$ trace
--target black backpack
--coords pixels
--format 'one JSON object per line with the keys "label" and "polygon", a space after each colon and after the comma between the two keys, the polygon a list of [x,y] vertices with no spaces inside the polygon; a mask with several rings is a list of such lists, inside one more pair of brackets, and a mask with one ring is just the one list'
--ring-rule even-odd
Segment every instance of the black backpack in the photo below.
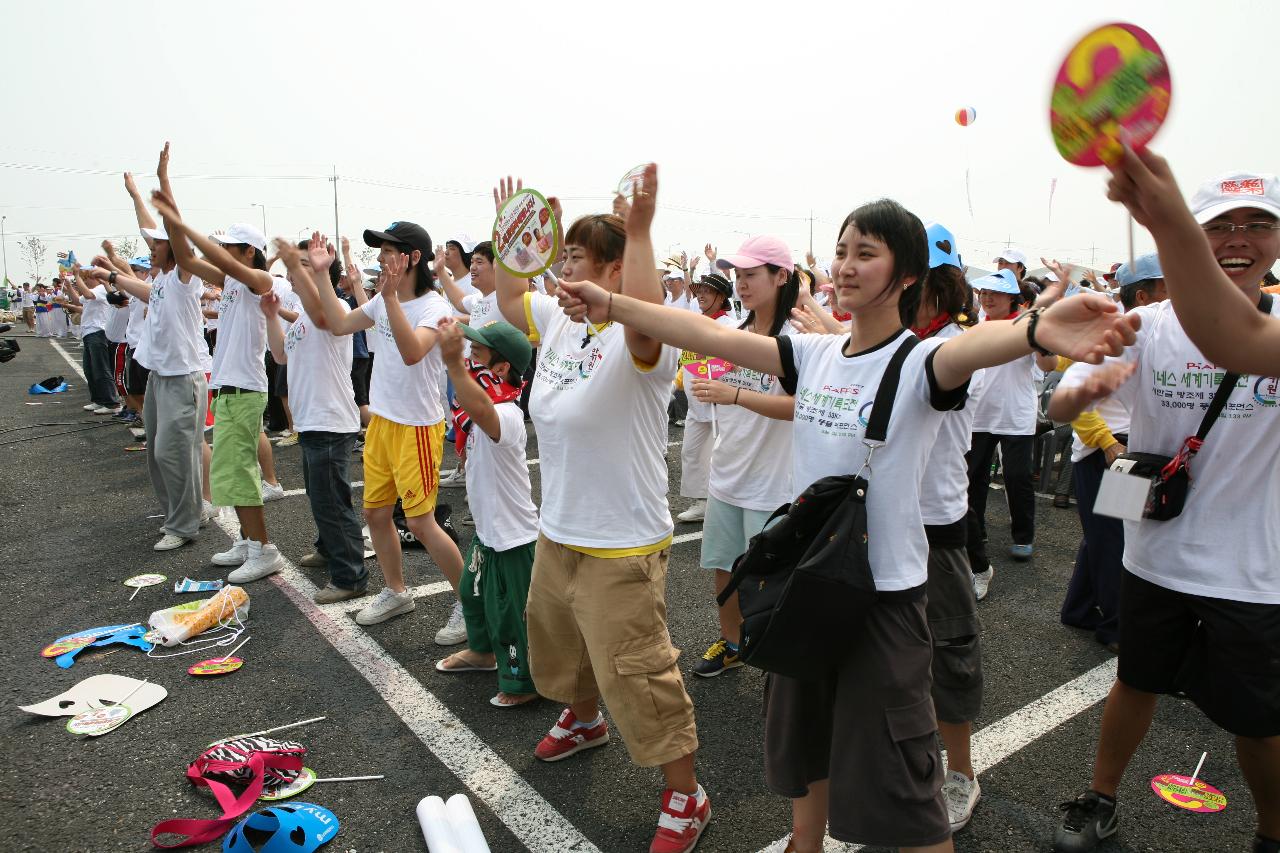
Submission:
{"label": "black backpack", "polygon": [[861,474],[868,473],[874,449],[884,443],[904,360],[919,340],[911,335],[900,343],[880,382],[864,438],[871,448],[867,462],[860,474],[825,477],[810,485],[796,500],[775,510],[762,531],[751,539],[747,551],[735,561],[731,579],[717,599],[722,606],[736,590],[743,619],[740,648],[742,661],[766,671],[805,680],[824,680],[847,655],[850,629],[875,605],[877,594],[869,561],[866,501],[869,483]]}

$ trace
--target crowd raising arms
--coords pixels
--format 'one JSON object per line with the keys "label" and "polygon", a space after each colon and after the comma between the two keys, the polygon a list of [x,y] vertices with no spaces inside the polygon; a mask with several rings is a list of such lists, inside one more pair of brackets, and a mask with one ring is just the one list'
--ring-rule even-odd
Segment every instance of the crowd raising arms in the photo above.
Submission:
{"label": "crowd raising arms", "polygon": [[[664,284],[655,270],[651,227],[657,209],[658,169],[651,163],[635,181],[634,198],[615,202],[615,215],[588,215],[573,223],[554,300],[530,292],[530,284],[494,263],[492,286],[500,315],[535,344],[567,343],[561,354],[604,358],[613,374],[536,376],[533,413],[546,468],[565,469],[578,460],[620,459],[618,448],[662,469],[650,484],[659,497],[665,491],[664,430],[649,410],[668,389],[674,347],[784,380],[793,393],[757,393],[721,381],[685,378],[695,399],[795,424],[793,495],[814,480],[802,473],[853,473],[868,454],[854,418],[848,433],[822,432],[810,416],[801,424],[801,395],[831,376],[874,389],[887,345],[959,318],[941,299],[946,276],[931,273],[922,223],[898,204],[883,199],[854,210],[836,235],[829,308],[852,318],[842,325],[801,286],[792,303],[774,295],[795,284],[795,271],[726,261],[753,316],[740,326],[664,305]],[[564,597],[547,573],[564,569],[635,583],[632,560],[651,556],[646,581],[662,589],[671,529],[664,499],[658,524],[642,530],[639,493],[630,497],[632,528],[614,541],[582,541],[582,501],[549,488],[554,472],[544,470],[543,507],[528,603],[529,663],[539,690],[503,688],[494,705],[510,705],[543,694],[569,706],[535,753],[551,761],[608,740],[598,701],[603,697],[637,764],[661,767],[667,783],[654,851],[689,850],[710,814],[693,770],[697,736],[665,626],[665,601],[656,600],[644,628],[590,624],[587,615],[554,610]],[[1105,362],[1138,341],[1144,312],[1125,314],[1106,296],[1088,291],[1064,300],[1069,270],[1046,263],[1059,277],[1026,312],[984,295],[987,321],[922,344],[905,362],[899,404],[917,430],[877,459],[877,486],[868,502],[873,529],[872,565],[888,611],[918,622],[924,604],[913,596],[923,585],[924,527],[908,511],[886,522],[892,482],[906,484],[892,499],[918,503],[918,482],[943,415],[962,406],[975,372],[1030,357],[1045,371],[1056,363],[1050,352],[1094,367],[1080,382],[1062,387],[1049,404],[1051,417],[1066,421],[1122,387],[1135,371],[1134,362]],[[435,281],[461,315],[469,306],[422,228],[401,221],[364,239],[380,251],[382,293],[367,302],[359,271],[342,241],[348,288],[360,307],[350,310],[326,278],[336,254],[317,232],[303,246],[279,239],[274,245],[312,327],[336,338],[377,328],[384,375],[421,364],[421,373],[394,373],[398,413],[414,408],[399,397],[431,381],[425,368],[434,364],[457,388],[457,406],[495,448],[509,432],[510,398],[492,398],[473,370],[494,369],[516,389],[521,370],[467,331],[483,366],[463,357],[463,327],[445,313],[425,318],[420,300],[442,303]],[[1269,243],[1253,258],[1250,246],[1280,239],[1276,220],[1263,209],[1233,210],[1214,219],[1208,237],[1182,201],[1166,163],[1155,154],[1126,151],[1108,191],[1157,237],[1171,297],[1189,336],[1223,366],[1264,373],[1280,353],[1280,328],[1255,308],[1257,266],[1276,255]],[[950,830],[930,799],[917,813],[867,805],[859,816],[846,815],[847,781],[835,765],[841,760],[886,771],[871,739],[842,741],[845,708],[776,677],[766,707],[766,782],[793,802],[793,853],[821,850],[823,834],[917,850],[950,850]],[[277,363],[289,362],[292,343],[262,248],[205,236],[184,223],[169,186],[167,144],[157,170],[162,186],[150,198],[166,229],[157,230],[130,175],[125,184],[159,268],[177,263],[181,282],[235,280],[260,299],[267,341]],[[385,473],[387,502],[366,495],[366,515],[388,590],[406,596],[391,506],[401,497],[411,525],[457,591],[464,576],[460,555],[431,517],[439,458],[419,472],[432,503],[416,515],[395,469]],[[688,713],[688,734],[663,739],[632,719],[624,726],[629,674],[660,681],[672,667],[672,715]],[[146,303],[165,283],[142,278],[106,244],[84,280],[106,281]],[[928,644],[898,635],[881,647],[889,667],[927,684]],[[841,673],[868,688],[867,703],[889,716],[920,699],[901,701],[881,670]],[[814,735],[829,738],[830,779],[787,762]],[[244,536],[267,544],[261,507],[238,507]],[[414,411],[392,426],[415,432],[439,427],[436,399],[420,421]],[[490,659],[475,647],[441,661],[443,672]],[[493,192],[498,209],[522,186],[508,177]],[[406,612],[397,598],[361,625]],[[906,541],[901,560],[883,560],[885,541]],[[584,644],[559,654],[576,667],[550,661],[561,639]],[[397,439],[391,431],[374,440],[369,445],[381,453]],[[1225,257],[1255,261],[1248,268],[1224,271]],[[608,509],[587,503],[587,528]],[[593,433],[584,414],[613,420]],[[876,817],[900,825],[880,836]],[[782,322],[792,321],[801,334],[780,335]],[[559,228],[562,212],[557,198],[548,198]],[[565,535],[552,542],[550,519]],[[959,264],[950,274],[964,288]],[[77,281],[84,299],[98,297]],[[569,676],[574,689],[556,689]]]}

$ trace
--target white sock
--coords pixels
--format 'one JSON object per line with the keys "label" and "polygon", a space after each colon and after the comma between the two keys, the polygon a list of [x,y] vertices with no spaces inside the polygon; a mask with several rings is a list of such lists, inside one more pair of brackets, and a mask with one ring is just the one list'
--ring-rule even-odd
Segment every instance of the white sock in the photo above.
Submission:
{"label": "white sock", "polygon": [[694,799],[697,806],[704,804],[707,798],[704,789],[699,783],[697,789],[694,795]]}
{"label": "white sock", "polygon": [[597,717],[593,720],[588,722],[584,722],[580,720],[576,720],[571,729],[587,729],[595,727],[599,725],[603,722],[603,714],[598,712]]}

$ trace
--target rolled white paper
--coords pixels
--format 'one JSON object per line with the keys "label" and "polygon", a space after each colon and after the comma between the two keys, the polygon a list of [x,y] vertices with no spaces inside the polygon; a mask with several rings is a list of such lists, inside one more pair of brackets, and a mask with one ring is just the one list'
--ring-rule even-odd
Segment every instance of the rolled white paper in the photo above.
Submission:
{"label": "rolled white paper", "polygon": [[446,808],[461,853],[491,853],[468,798],[462,794],[456,794],[447,801]]}
{"label": "rolled white paper", "polygon": [[462,853],[451,825],[448,812],[442,799],[437,796],[429,796],[420,800],[416,808],[416,814],[430,853]]}

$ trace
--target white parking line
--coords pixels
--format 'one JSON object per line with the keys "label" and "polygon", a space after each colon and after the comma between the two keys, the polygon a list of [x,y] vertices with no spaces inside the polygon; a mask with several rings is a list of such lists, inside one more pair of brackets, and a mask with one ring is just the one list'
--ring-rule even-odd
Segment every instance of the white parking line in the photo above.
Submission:
{"label": "white parking line", "polygon": [[75,371],[83,381],[87,381],[81,365],[74,360],[55,340],[50,339],[49,342],[54,349]]}
{"label": "white parking line", "polygon": [[[311,601],[317,588],[287,560],[285,569],[269,578],[300,610],[321,634],[371,685],[421,742],[456,776],[476,798],[484,802],[531,853],[599,853],[598,849],[470,729],[366,633],[344,615],[334,616]],[[233,540],[238,531],[234,517],[220,513],[216,523]]]}
{"label": "white parking line", "polygon": [[[972,761],[976,773],[981,774],[1067,721],[1088,709],[1106,697],[1116,676],[1118,658],[1112,658],[1009,715],[975,733],[971,739]],[[824,853],[849,853],[863,849],[860,845],[846,844],[827,838],[824,844]],[[788,839],[783,838],[758,853],[782,853]]]}

